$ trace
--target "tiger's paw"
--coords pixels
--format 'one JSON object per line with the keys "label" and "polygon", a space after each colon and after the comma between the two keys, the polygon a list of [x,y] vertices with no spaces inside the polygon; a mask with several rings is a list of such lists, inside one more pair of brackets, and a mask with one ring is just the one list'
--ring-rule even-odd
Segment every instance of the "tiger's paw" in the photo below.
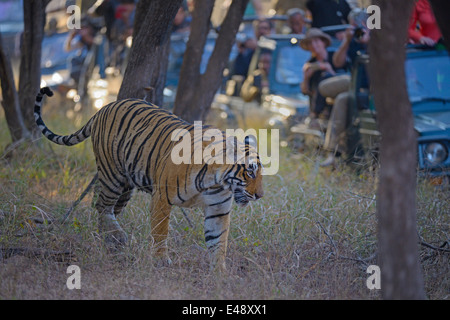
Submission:
{"label": "tiger's paw", "polygon": [[112,231],[104,232],[104,240],[106,244],[106,245],[116,247],[124,246],[126,245],[128,241],[128,237],[126,233],[122,230],[114,230]]}
{"label": "tiger's paw", "polygon": [[154,253],[153,262],[154,266],[157,268],[165,267],[169,267],[172,265],[172,261],[169,257],[166,247],[162,248],[157,248]]}
{"label": "tiger's paw", "polygon": [[225,262],[221,262],[219,263],[214,263],[210,265],[210,273],[212,273],[216,275],[226,275],[228,274]]}
{"label": "tiger's paw", "polygon": [[153,262],[154,260],[154,267],[158,268],[169,267],[172,265],[172,260],[167,256],[155,256]]}
{"label": "tiger's paw", "polygon": [[128,237],[125,231],[121,228],[116,219],[114,215],[110,214],[106,214],[100,218],[99,223],[99,232],[103,235],[105,243],[108,247],[112,247],[123,246],[128,242]]}

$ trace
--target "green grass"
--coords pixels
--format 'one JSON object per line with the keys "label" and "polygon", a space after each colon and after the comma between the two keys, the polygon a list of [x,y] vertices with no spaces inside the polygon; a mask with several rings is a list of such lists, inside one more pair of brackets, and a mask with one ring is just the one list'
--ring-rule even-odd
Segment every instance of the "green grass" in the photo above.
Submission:
{"label": "green grass", "polygon": [[[279,174],[264,178],[265,197],[243,209],[233,207],[227,258],[228,275],[220,277],[210,273],[203,233],[203,216],[199,210],[187,210],[189,222],[178,208],[173,208],[168,243],[172,266],[156,267],[153,260],[149,209],[151,198],[146,194],[137,192],[118,220],[129,235],[129,244],[123,251],[113,254],[104,248],[97,229],[97,214],[92,206],[92,192],[79,204],[65,225],[35,223],[33,217],[60,219],[86,187],[95,173],[95,166],[90,141],[71,148],[57,146],[43,140],[38,146],[24,145],[14,152],[14,157],[0,158],[0,248],[28,248],[30,252],[0,260],[0,299],[217,299],[380,299],[380,292],[366,288],[367,266],[376,263],[377,238],[376,205],[376,172],[367,172],[358,174],[343,165],[334,170],[319,168],[317,155],[301,155],[282,149]],[[417,213],[418,231],[423,241],[438,247],[449,240],[449,207],[448,190],[436,188],[420,180],[417,192]],[[418,244],[422,265],[427,295],[430,299],[449,299],[449,255]],[[44,115],[49,127],[62,134],[75,131],[83,122],[75,123],[66,119],[63,111],[52,114],[44,110]],[[71,263],[81,267],[81,290],[68,290],[65,285],[68,277],[66,270]],[[8,143],[9,137],[3,118],[0,114],[0,147],[4,148]],[[50,252],[55,253],[69,251],[73,254],[62,259],[58,254],[43,256],[35,253]]]}

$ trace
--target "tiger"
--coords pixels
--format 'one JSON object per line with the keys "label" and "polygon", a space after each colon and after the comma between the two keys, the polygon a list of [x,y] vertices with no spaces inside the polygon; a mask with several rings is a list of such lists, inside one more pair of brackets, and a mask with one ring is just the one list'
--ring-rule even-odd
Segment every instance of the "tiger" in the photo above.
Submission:
{"label": "tiger", "polygon": [[[204,238],[210,258],[211,269],[226,271],[225,262],[233,197],[238,206],[244,207],[251,201],[255,201],[263,197],[264,193],[262,181],[263,169],[256,147],[247,141],[243,143],[234,139],[234,143],[224,143],[223,154],[229,152],[229,144],[235,148],[233,161],[190,163],[174,164],[171,158],[171,150],[179,143],[172,138],[176,130],[185,129],[193,137],[194,126],[170,112],[144,100],[136,99],[125,99],[112,102],[104,106],[93,115],[82,128],[72,134],[60,135],[53,133],[45,124],[41,115],[41,106],[44,95],[51,97],[54,93],[47,87],[42,87],[36,97],[34,111],[36,125],[48,140],[59,145],[73,146],[91,137],[93,151],[96,163],[99,188],[95,208],[99,214],[98,229],[105,242],[123,246],[129,241],[127,234],[118,223],[117,217],[126,206],[135,190],[143,191],[151,195],[150,213],[151,233],[156,256],[167,263],[171,263],[168,253],[167,242],[170,215],[172,206],[184,208],[201,208],[204,214]],[[202,141],[201,146],[203,150],[216,141]],[[240,150],[246,161],[236,155],[236,150]],[[229,138],[222,134],[223,142],[230,142]],[[203,126],[202,131],[206,130],[207,126]]]}

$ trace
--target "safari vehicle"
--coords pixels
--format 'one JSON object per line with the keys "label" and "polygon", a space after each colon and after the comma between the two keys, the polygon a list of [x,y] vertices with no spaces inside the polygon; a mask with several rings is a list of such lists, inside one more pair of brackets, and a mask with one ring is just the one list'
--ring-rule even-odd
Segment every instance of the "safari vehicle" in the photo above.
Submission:
{"label": "safari vehicle", "polygon": [[[315,142],[318,135],[323,140],[323,133],[318,130],[313,130],[308,127],[309,104],[309,97],[301,92],[300,84],[303,80],[303,66],[310,57],[310,52],[304,50],[299,46],[299,42],[305,36],[296,34],[275,34],[268,37],[264,37],[258,41],[258,46],[252,59],[249,69],[248,74],[252,74],[258,67],[259,58],[262,52],[272,52],[272,59],[268,79],[268,87],[262,94],[260,101],[245,102],[241,97],[241,88],[245,79],[239,76],[230,77],[224,91],[217,94],[208,117],[219,127],[259,128],[276,128],[280,130],[281,146],[287,145],[290,140],[295,148],[304,145],[305,138],[312,136]],[[321,28],[323,31],[331,36],[332,43],[327,49],[331,54],[340,46],[340,41],[334,37],[336,33],[345,31],[350,25],[340,25]],[[291,128],[299,129],[299,132],[293,133]]]}
{"label": "safari vehicle", "polygon": [[[419,46],[409,46],[406,50],[406,60],[405,64],[407,87],[414,117],[414,126],[418,136],[418,174],[434,178],[437,183],[449,182],[450,172],[450,55],[446,50]],[[376,108],[373,103],[372,97],[368,89],[361,86],[360,75],[363,69],[368,67],[369,59],[368,55],[363,55],[358,60],[352,76],[350,103],[351,116],[355,125],[351,129],[358,128],[358,133],[361,139],[350,139],[350,146],[352,150],[357,150],[357,144],[361,143],[366,154],[377,155],[380,139],[380,134],[377,127]]]}
{"label": "safari vehicle", "polygon": [[276,128],[281,129],[280,136],[286,138],[289,132],[290,122],[293,118],[305,118],[309,112],[309,98],[300,92],[300,84],[303,79],[302,65],[310,58],[310,53],[300,48],[299,43],[303,36],[299,35],[273,35],[269,37],[260,39],[249,68],[248,75],[252,74],[258,67],[259,58],[262,52],[270,52],[272,57],[267,78],[268,86],[262,90],[260,100],[256,99],[249,102],[244,101],[240,95],[242,85],[245,79],[239,76],[233,76],[228,80],[224,91],[216,95],[209,116],[218,126],[231,128],[236,127],[244,129],[251,128]]}

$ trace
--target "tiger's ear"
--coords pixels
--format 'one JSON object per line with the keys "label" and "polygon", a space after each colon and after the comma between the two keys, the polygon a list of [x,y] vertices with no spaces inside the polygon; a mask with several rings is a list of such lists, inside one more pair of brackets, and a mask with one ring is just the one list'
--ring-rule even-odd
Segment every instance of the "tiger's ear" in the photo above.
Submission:
{"label": "tiger's ear", "polygon": [[246,146],[249,145],[255,148],[256,150],[257,146],[257,138],[253,135],[247,135],[249,136],[245,136],[244,142]]}

